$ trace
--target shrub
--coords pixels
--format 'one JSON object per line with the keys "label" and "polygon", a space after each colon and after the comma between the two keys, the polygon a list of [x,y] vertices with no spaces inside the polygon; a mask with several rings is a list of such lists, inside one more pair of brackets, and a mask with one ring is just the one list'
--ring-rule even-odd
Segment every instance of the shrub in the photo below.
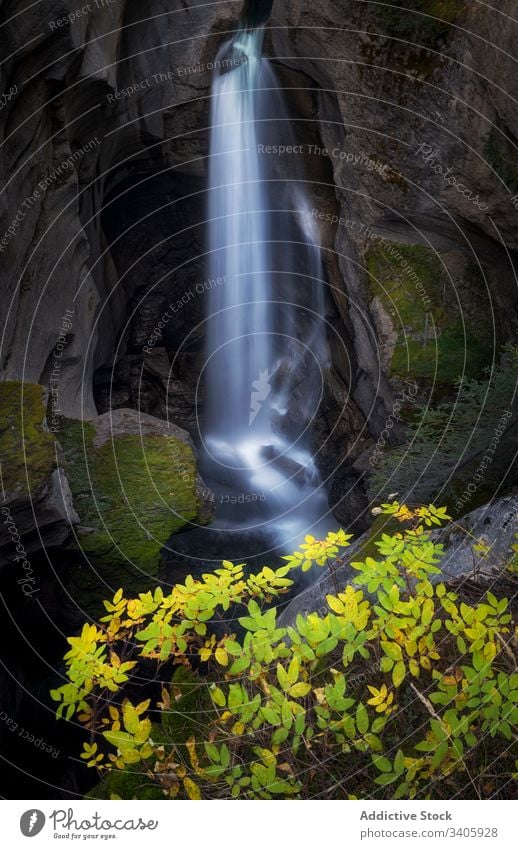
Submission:
{"label": "shrub", "polygon": [[[511,619],[508,602],[488,591],[478,604],[466,604],[440,580],[441,544],[434,541],[433,528],[449,518],[444,508],[427,507],[412,509],[393,501],[377,511],[396,521],[399,530],[376,541],[377,557],[351,563],[357,575],[352,584],[326,597],[326,609],[297,618],[295,624],[281,628],[275,605],[293,584],[288,576],[295,570],[336,564],[351,540],[342,530],[319,542],[311,537],[279,569],[263,568],[258,574],[245,574],[243,566],[224,562],[221,568],[176,586],[166,596],[160,588],[132,599],[125,598],[121,588],[106,605],[107,614],[98,625],[85,625],[80,635],[69,639],[70,649],[65,657],[68,681],[53,693],[58,717],[79,718],[91,735],[80,757],[109,784],[111,775],[127,771],[135,784],[135,774],[166,798],[445,798],[455,795],[495,796],[504,792],[515,768],[508,750],[517,716],[518,677],[511,648]],[[178,671],[155,705],[149,698],[134,704],[127,693],[136,684],[139,658],[156,663],[157,677],[173,663]],[[204,694],[196,709],[192,694]]]}

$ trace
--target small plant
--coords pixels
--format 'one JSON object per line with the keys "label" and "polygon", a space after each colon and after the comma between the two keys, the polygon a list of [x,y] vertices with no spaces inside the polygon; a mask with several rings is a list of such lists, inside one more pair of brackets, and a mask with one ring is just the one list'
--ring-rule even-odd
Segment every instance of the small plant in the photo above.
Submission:
{"label": "small plant", "polygon": [[[52,692],[59,718],[78,718],[91,735],[80,757],[109,785],[114,774],[139,775],[144,786],[163,798],[279,799],[284,798],[449,798],[454,793],[496,796],[516,769],[509,752],[518,715],[518,687],[508,601],[488,592],[482,602],[468,606],[439,579],[443,547],[433,539],[433,529],[449,519],[445,509],[432,506],[413,509],[393,501],[377,511],[397,522],[401,529],[376,541],[377,556],[353,563],[357,576],[352,584],[327,597],[325,610],[298,617],[293,625],[280,628],[274,603],[291,588],[291,572],[337,561],[348,547],[350,536],[341,531],[320,542],[311,537],[279,568],[246,575],[242,566],[225,561],[220,569],[178,585],[166,596],[160,588],[128,600],[120,589],[105,605],[107,614],[98,625],[85,625],[79,637],[72,637],[66,660],[68,682]],[[140,658],[154,663],[159,671],[177,667],[171,686],[163,686],[160,700],[132,703],[128,691],[136,685]],[[198,714],[190,700],[195,692],[204,699]]]}

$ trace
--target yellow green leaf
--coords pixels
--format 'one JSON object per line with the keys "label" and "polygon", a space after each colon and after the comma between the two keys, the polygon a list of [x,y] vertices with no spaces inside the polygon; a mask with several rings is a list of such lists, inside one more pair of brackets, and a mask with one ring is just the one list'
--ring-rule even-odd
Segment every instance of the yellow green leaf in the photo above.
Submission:
{"label": "yellow green leaf", "polygon": [[196,783],[189,778],[185,777],[183,781],[185,789],[188,795],[190,800],[201,800],[202,797],[200,788]]}
{"label": "yellow green leaf", "polygon": [[395,687],[399,687],[403,681],[405,677],[406,671],[404,662],[399,662],[395,664],[392,674],[392,679]]}
{"label": "yellow green leaf", "polygon": [[309,693],[311,689],[311,685],[308,683],[300,682],[290,687],[289,691],[289,695],[294,698],[300,698],[305,696]]}
{"label": "yellow green leaf", "polygon": [[223,647],[218,647],[215,652],[216,659],[221,666],[228,666],[229,659],[227,651]]}
{"label": "yellow green leaf", "polygon": [[332,595],[327,595],[326,599],[329,606],[332,611],[338,614],[343,614],[344,610],[344,605],[339,599]]}

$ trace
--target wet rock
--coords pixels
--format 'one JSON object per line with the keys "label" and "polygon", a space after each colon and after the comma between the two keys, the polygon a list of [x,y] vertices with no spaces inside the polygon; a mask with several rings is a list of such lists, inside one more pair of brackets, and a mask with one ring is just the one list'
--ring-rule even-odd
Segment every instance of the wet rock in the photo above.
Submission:
{"label": "wet rock", "polygon": [[[497,589],[499,574],[505,572],[511,556],[511,547],[515,543],[518,530],[518,495],[510,495],[478,508],[437,533],[437,537],[445,546],[446,553],[440,565],[443,580],[466,577],[476,580],[481,577],[494,579]],[[473,554],[473,548],[476,540],[488,549],[483,556]]]}
{"label": "wet rock", "polygon": [[311,462],[311,465],[304,465],[272,445],[266,445],[261,448],[260,455],[264,460],[269,461],[269,465],[273,470],[277,470],[282,473],[284,477],[291,480],[301,487],[308,485],[317,485],[318,481],[318,477],[316,469]]}
{"label": "wet rock", "polygon": [[162,561],[161,550],[171,535],[194,523],[202,525],[210,521],[213,513],[209,492],[198,473],[192,442],[187,433],[174,425],[131,409],[113,410],[88,422],[66,419],[61,420],[58,437],[63,449],[63,468],[67,476],[80,523],[68,548],[77,561],[77,568],[60,571],[73,597],[89,610],[98,609],[102,597],[121,586],[128,592],[139,593],[155,583]]}

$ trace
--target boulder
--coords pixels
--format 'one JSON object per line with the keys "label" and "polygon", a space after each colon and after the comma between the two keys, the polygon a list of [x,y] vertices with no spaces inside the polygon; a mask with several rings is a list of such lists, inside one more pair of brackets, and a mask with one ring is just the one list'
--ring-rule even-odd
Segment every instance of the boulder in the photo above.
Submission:
{"label": "boulder", "polygon": [[156,581],[162,560],[161,552],[171,535],[184,528],[207,524],[213,516],[212,495],[198,473],[193,445],[188,434],[176,425],[130,409],[121,409],[84,421],[53,416],[52,433],[47,424],[47,392],[43,386],[6,381],[0,384],[0,433],[2,496],[0,531],[0,556],[7,563],[48,552],[56,563],[65,562],[59,574],[76,599],[97,598],[107,592],[103,584],[110,586],[129,584],[137,591]]}
{"label": "boulder", "polygon": [[84,421],[65,419],[61,421],[58,437],[63,448],[63,465],[81,522],[68,545],[69,550],[82,554],[82,570],[74,576],[75,592],[80,581],[84,586],[83,596],[87,590],[98,597],[103,583],[116,590],[120,586],[137,591],[155,584],[162,560],[161,551],[171,535],[188,526],[206,524],[212,517],[209,491],[198,474],[193,446],[188,434],[173,424],[130,409],[121,409]]}

